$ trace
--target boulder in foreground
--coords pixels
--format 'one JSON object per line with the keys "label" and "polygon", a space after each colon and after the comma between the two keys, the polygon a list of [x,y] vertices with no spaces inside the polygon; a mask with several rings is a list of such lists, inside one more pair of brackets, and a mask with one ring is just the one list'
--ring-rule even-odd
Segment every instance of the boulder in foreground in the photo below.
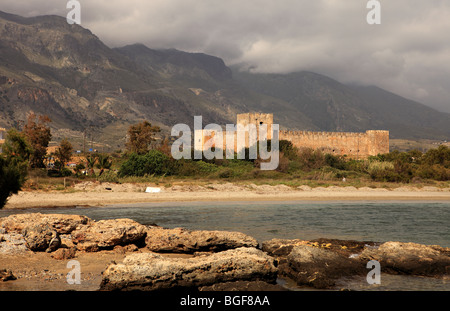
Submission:
{"label": "boulder in foreground", "polygon": [[149,291],[188,288],[196,288],[225,282],[244,281],[264,281],[270,283],[275,283],[277,275],[277,270],[274,263],[274,259],[260,250],[253,248],[238,248],[217,253],[207,256],[202,256],[190,258],[170,258],[154,253],[138,253],[127,256],[121,264],[113,264],[107,267],[103,274],[100,290],[145,290]]}

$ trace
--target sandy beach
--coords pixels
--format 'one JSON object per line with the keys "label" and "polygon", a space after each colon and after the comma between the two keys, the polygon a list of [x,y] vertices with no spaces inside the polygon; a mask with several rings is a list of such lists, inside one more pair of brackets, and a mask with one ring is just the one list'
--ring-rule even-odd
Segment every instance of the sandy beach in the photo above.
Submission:
{"label": "sandy beach", "polygon": [[[285,201],[318,200],[326,201],[331,200],[437,200],[450,201],[450,188],[425,187],[421,188],[409,187],[401,187],[390,190],[383,188],[372,188],[366,187],[356,188],[351,186],[343,187],[332,186],[312,188],[308,186],[302,186],[295,188],[284,185],[238,185],[230,183],[218,184],[209,184],[204,186],[194,185],[179,185],[168,187],[159,187],[154,185],[134,184],[120,184],[87,182],[78,184],[66,190],[58,191],[23,191],[11,197],[4,209],[43,207],[92,206],[103,206],[116,204],[137,203],[166,202],[220,201]],[[145,192],[147,187],[151,187],[160,192]]]}

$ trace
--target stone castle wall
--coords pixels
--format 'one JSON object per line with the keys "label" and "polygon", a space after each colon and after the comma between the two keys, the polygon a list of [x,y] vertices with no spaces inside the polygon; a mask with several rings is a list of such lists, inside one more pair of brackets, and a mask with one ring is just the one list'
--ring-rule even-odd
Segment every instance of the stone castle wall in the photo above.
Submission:
{"label": "stone castle wall", "polygon": [[[309,148],[336,155],[346,155],[350,158],[361,159],[389,152],[389,131],[375,130],[369,130],[364,133],[340,132],[320,132],[280,130],[279,135],[279,140],[287,140],[292,142],[294,146],[300,149],[305,148]],[[273,114],[253,113],[237,114],[237,123],[245,126],[252,124],[257,126],[265,124],[268,125],[268,139],[272,139]],[[201,130],[201,132],[197,133],[198,141],[196,141],[195,148],[205,150],[210,148],[204,144],[210,140],[214,141],[216,133],[213,131]],[[227,133],[225,130],[222,134],[223,140],[223,149],[226,149],[226,137],[230,134],[234,136],[234,151],[237,151],[237,140],[236,133]],[[249,148],[248,137],[247,133],[245,141],[245,146]],[[213,147],[217,147],[214,142]],[[257,135],[259,140],[259,131]]]}
{"label": "stone castle wall", "polygon": [[315,150],[319,149],[325,153],[329,153],[335,155],[346,155],[351,158],[359,159],[389,152],[389,131],[379,131],[369,130],[364,133],[334,132],[320,132],[298,131],[280,131],[278,139],[291,141],[293,145],[299,148],[311,148]]}

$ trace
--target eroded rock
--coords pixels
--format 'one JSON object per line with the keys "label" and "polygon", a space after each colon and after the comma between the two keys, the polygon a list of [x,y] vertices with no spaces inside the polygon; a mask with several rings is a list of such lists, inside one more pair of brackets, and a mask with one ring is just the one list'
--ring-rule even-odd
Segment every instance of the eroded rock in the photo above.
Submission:
{"label": "eroded rock", "polygon": [[294,246],[284,262],[280,262],[279,269],[280,273],[289,277],[294,280],[300,285],[310,286],[319,289],[331,288],[335,285],[337,280],[343,277],[347,277],[361,275],[367,272],[364,264],[357,260],[327,249],[306,245]]}
{"label": "eroded rock", "polygon": [[[26,242],[26,246],[33,251],[44,251],[48,250],[51,242],[57,240],[58,233],[49,225],[45,224],[38,224],[36,225],[31,225],[27,227],[22,230],[22,234]],[[56,250],[56,248],[60,246],[53,243],[53,246],[51,250]]]}
{"label": "eroded rock", "polygon": [[111,249],[118,244],[122,246],[137,243],[143,243],[144,240],[147,233],[147,227],[136,222],[130,219],[111,219],[109,220],[102,220],[80,228],[72,232],[72,240],[78,250],[90,252],[98,251],[102,249]]}
{"label": "eroded rock", "polygon": [[376,260],[380,263],[382,270],[389,273],[437,277],[450,276],[450,248],[445,248],[438,246],[431,246],[414,243],[392,242],[385,242],[377,248],[367,248],[360,254],[360,260],[367,261],[372,260]]}
{"label": "eroded rock", "polygon": [[6,232],[20,232],[24,229],[28,227],[33,226],[40,224],[45,224],[49,226],[55,230],[60,234],[66,234],[71,232],[81,225],[86,225],[92,222],[92,220],[85,216],[77,215],[53,214],[31,213],[27,213],[25,214],[19,214],[11,215],[7,217],[0,218],[0,228],[4,228]]}
{"label": "eroded rock", "polygon": [[0,272],[0,281],[4,281],[3,282],[12,280],[16,280],[16,278],[13,274],[11,270],[7,269],[1,269]]}
{"label": "eroded rock", "polygon": [[260,250],[253,248],[238,248],[217,253],[207,256],[202,256],[190,258],[171,258],[153,253],[138,253],[127,256],[121,264],[111,264],[103,273],[103,277],[100,288],[102,290],[146,290],[151,291],[165,289],[196,288],[224,282],[245,281],[262,281],[275,284],[277,274],[274,259]]}
{"label": "eroded rock", "polygon": [[216,231],[202,231],[204,230],[195,231],[187,230],[182,228],[168,229],[157,227],[153,227],[148,229],[145,242],[148,249],[154,252],[192,253],[197,252],[214,252],[243,247],[258,247],[258,243],[256,239],[240,232]]}

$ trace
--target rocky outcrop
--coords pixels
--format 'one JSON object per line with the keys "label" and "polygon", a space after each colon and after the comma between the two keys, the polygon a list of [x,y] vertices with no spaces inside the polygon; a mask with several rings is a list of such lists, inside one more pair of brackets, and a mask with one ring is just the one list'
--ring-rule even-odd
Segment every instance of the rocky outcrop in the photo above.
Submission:
{"label": "rocky outcrop", "polygon": [[72,233],[72,240],[78,250],[90,252],[97,251],[104,249],[111,249],[117,245],[125,245],[137,243],[142,245],[147,233],[147,227],[136,222],[130,219],[112,219],[108,220],[101,220],[86,226],[83,226],[73,232]]}
{"label": "rocky outcrop", "polygon": [[365,266],[362,262],[356,259],[350,258],[336,252],[318,247],[305,245],[295,246],[286,258],[284,262],[279,264],[279,272],[284,275],[289,277],[297,282],[297,284],[313,287],[319,289],[324,289],[333,287],[340,278],[345,277],[360,275],[367,273]]}
{"label": "rocky outcrop", "polygon": [[33,251],[45,251],[50,252],[56,250],[60,246],[61,242],[58,235],[57,231],[53,229],[50,225],[41,223],[36,225],[31,225],[27,227],[22,230],[22,234],[26,242],[26,246]]}
{"label": "rocky outcrop", "polygon": [[4,281],[3,282],[12,280],[16,280],[16,278],[13,274],[11,270],[7,269],[1,269],[0,272],[0,281]]}
{"label": "rocky outcrop", "polygon": [[380,263],[382,271],[389,273],[426,276],[433,277],[450,277],[450,248],[445,248],[438,246],[430,246],[413,243],[391,242],[382,243],[378,248],[366,248],[358,258],[363,261],[376,260]]}
{"label": "rocky outcrop", "polygon": [[296,239],[289,240],[287,239],[273,239],[262,243],[262,250],[266,252],[270,255],[275,256],[279,262],[279,274],[293,279],[299,285],[312,287],[320,289],[332,288],[341,277],[351,277],[368,273],[364,263],[358,259],[354,255],[360,253],[367,247],[373,247],[377,243],[349,240],[327,239],[306,240]]}
{"label": "rocky outcrop", "polygon": [[239,232],[215,231],[205,231],[201,230],[197,231],[187,230],[182,228],[168,229],[157,227],[153,227],[147,230],[147,236],[145,240],[146,246],[148,249],[154,252],[192,253],[197,252],[214,252],[243,247],[258,247],[258,241],[252,237]]}
{"label": "rocky outcrop", "polygon": [[75,258],[76,252],[76,248],[61,248],[52,253],[51,257],[58,260],[66,260],[70,259]]}
{"label": "rocky outcrop", "polygon": [[92,220],[85,216],[77,215],[53,214],[32,213],[22,214],[11,215],[0,219],[0,228],[2,228],[8,232],[19,232],[28,227],[40,224],[45,224],[52,228],[60,234],[66,234],[71,232],[81,225],[87,225],[93,222]]}
{"label": "rocky outcrop", "polygon": [[121,264],[112,264],[104,271],[100,290],[146,290],[150,291],[167,289],[192,288],[226,282],[241,281],[254,281],[258,280],[272,283],[276,281],[277,274],[274,259],[260,250],[253,248],[238,248],[217,253],[207,256],[202,256],[191,258],[171,258],[153,253],[140,253],[127,256]]}
{"label": "rocky outcrop", "polygon": [[26,254],[31,251],[26,247],[26,242],[22,234],[13,232],[11,233],[0,233],[0,254],[14,255],[25,254]]}
{"label": "rocky outcrop", "polygon": [[290,239],[274,239],[262,242],[262,250],[273,256],[280,257],[285,257],[290,254],[290,253],[295,246],[306,245],[326,249],[347,256],[355,255],[362,252],[367,247],[375,247],[381,243],[370,241],[364,241],[346,240],[332,239],[321,238],[312,240]]}

